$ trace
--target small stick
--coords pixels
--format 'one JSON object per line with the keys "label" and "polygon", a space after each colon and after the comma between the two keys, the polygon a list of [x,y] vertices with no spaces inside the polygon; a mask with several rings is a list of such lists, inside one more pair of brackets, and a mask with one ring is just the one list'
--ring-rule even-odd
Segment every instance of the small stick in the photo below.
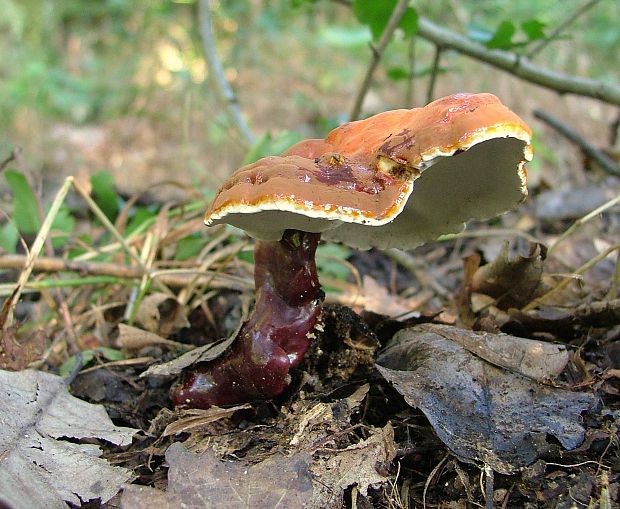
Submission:
{"label": "small stick", "polygon": [[392,13],[386,26],[383,31],[377,47],[373,49],[371,62],[368,67],[364,78],[356,96],[349,118],[350,121],[356,120],[360,113],[364,99],[369,88],[375,71],[385,50],[408,7],[409,0],[399,0]]}
{"label": "small stick", "polygon": [[595,147],[579,134],[571,128],[553,116],[537,108],[534,112],[534,116],[547,124],[556,130],[560,134],[575,144],[587,155],[596,162],[608,173],[615,176],[620,176],[620,169],[616,163],[606,154]]}
{"label": "small stick", "polygon": [[494,489],[494,472],[491,466],[486,463],[484,467],[485,477],[485,488],[484,492],[485,500],[485,509],[493,509]]}
{"label": "small stick", "polygon": [[215,83],[215,87],[234,126],[245,142],[248,146],[252,146],[255,141],[255,137],[245,120],[242,113],[236,96],[230,84],[225,77],[224,70],[215,48],[215,42],[212,29],[211,12],[211,4],[210,0],[200,0],[198,5],[199,23],[199,30],[206,61]]}
{"label": "small stick", "polygon": [[597,4],[601,0],[591,0],[566,17],[549,35],[549,36],[541,41],[531,49],[527,56],[532,59],[552,41],[556,39],[563,31],[589,10]]}
{"label": "small stick", "polygon": [[25,264],[21,272],[12,295],[4,302],[0,316],[0,331],[5,331],[7,327],[12,324],[14,309],[20,297],[25,284],[29,278],[35,264],[35,262],[41,251],[49,234],[53,223],[64,200],[74,181],[72,176],[66,178],[63,184],[56,195],[41,227],[26,258]]}
{"label": "small stick", "polygon": [[582,265],[571,274],[572,277],[568,277],[559,282],[559,283],[545,294],[540,297],[535,299],[525,306],[522,310],[524,312],[530,311],[532,309],[538,304],[542,302],[566,287],[573,281],[575,276],[580,276],[589,270],[615,251],[620,249],[620,242],[619,242],[606,249]]}
{"label": "small stick", "polygon": [[605,211],[619,203],[620,203],[620,195],[601,205],[584,216],[578,219],[566,230],[562,234],[548,249],[547,254],[551,254],[553,250],[555,250],[558,245],[565,240],[577,230],[592,219],[597,217]]}
{"label": "small stick", "polygon": [[411,108],[414,106],[415,88],[415,75],[416,54],[415,47],[416,37],[412,36],[410,40],[408,51],[409,53],[409,79],[407,80],[407,84],[405,96],[405,103],[406,107]]}
{"label": "small stick", "polygon": [[435,45],[435,50],[431,73],[428,86],[427,95],[427,103],[432,102],[436,83],[436,79],[439,71],[441,55],[443,51],[440,45]]}
{"label": "small stick", "polygon": [[435,44],[441,45],[445,49],[453,49],[478,61],[485,63],[509,73],[524,80],[550,89],[562,94],[567,93],[596,98],[611,104],[620,105],[620,87],[610,81],[594,80],[583,77],[569,75],[552,70],[547,67],[534,65],[527,57],[513,52],[491,49],[439,24],[434,23],[421,15],[418,20],[418,28],[417,35]]}

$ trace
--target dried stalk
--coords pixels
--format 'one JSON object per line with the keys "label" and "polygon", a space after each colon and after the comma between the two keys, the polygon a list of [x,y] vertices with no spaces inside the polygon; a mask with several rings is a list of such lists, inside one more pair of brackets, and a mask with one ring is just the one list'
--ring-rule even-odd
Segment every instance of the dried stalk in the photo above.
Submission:
{"label": "dried stalk", "polygon": [[399,0],[393,11],[387,24],[383,31],[377,47],[373,48],[372,57],[363,80],[356,96],[349,118],[349,120],[356,120],[360,113],[365,96],[369,89],[375,71],[387,46],[391,39],[395,30],[398,26],[408,7],[408,0]]}

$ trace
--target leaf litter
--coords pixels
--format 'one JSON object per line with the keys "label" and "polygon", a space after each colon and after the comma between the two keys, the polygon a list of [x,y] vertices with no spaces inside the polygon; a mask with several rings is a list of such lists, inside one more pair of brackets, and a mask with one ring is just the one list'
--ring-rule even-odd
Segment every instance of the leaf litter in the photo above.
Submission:
{"label": "leaf litter", "polygon": [[[153,222],[118,239],[113,224],[101,229],[117,240],[90,247],[79,258],[79,273],[113,274],[102,288],[91,284],[64,289],[67,302],[74,302],[72,324],[51,321],[44,351],[41,335],[30,350],[14,348],[7,341],[27,337],[5,327],[0,352],[16,359],[5,368],[22,369],[34,363],[42,369],[56,370],[79,350],[121,349],[125,358],[96,357],[74,380],[70,389],[81,398],[102,403],[121,428],[128,424],[143,430],[131,443],[100,437],[97,447],[84,434],[66,441],[70,448],[85,447],[97,461],[134,480],[123,493],[124,506],[170,507],[216,489],[226,505],[240,500],[225,484],[233,483],[247,506],[279,497],[292,507],[389,507],[399,499],[404,507],[446,503],[461,505],[488,503],[490,497],[505,506],[523,506],[534,500],[552,507],[575,500],[604,507],[619,498],[618,423],[620,313],[618,301],[617,214],[612,208],[569,226],[565,214],[549,213],[541,226],[530,205],[501,218],[503,231],[475,223],[461,236],[417,249],[418,264],[376,251],[346,255],[356,271],[337,271],[346,281],[331,280],[326,301],[348,304],[325,308],[325,329],[303,367],[294,374],[290,390],[273,401],[196,413],[169,410],[170,377],[197,360],[216,358],[228,345],[220,342],[238,324],[251,287],[252,263],[238,253],[245,241],[229,230],[217,229],[190,258],[177,252],[177,241],[195,233],[204,204],[183,207],[162,209]],[[425,355],[409,357],[389,341],[397,331],[408,338],[406,352],[433,352],[433,362],[418,363]],[[49,303],[46,277],[39,274],[20,289],[25,294],[37,291]],[[117,493],[121,482],[100,475],[102,500]],[[31,256],[28,266],[36,272],[78,269],[45,269],[50,260]],[[292,491],[270,475],[277,466],[297,489]],[[203,468],[219,473],[220,485],[200,476]],[[78,506],[94,493],[71,491]],[[501,238],[524,237],[539,243],[504,243]],[[142,293],[129,290],[126,277],[138,282]],[[108,266],[89,261],[108,252]],[[468,259],[470,266],[464,278],[462,259]],[[57,458],[42,451],[40,462]],[[74,436],[68,429],[53,441]],[[487,493],[479,487],[484,472]],[[301,502],[294,491],[308,495]],[[392,350],[394,364],[385,363]],[[195,486],[185,475],[197,476]],[[44,493],[50,488],[33,482]]]}
{"label": "leaf litter", "polygon": [[[585,431],[581,423],[581,412],[594,410],[597,399],[591,394],[574,392],[537,382],[558,375],[568,360],[563,350],[540,342],[507,336],[493,336],[445,326],[422,325],[399,332],[378,358],[378,370],[404,397],[409,404],[422,410],[443,442],[461,458],[489,465],[497,472],[508,474],[532,463],[550,448],[546,435],[552,435],[567,449],[575,449],[583,441]],[[493,359],[501,365],[493,364],[487,359]]]}
{"label": "leaf litter", "polygon": [[125,468],[111,465],[100,457],[103,452],[101,447],[91,442],[79,443],[74,440],[98,439],[120,446],[130,445],[133,436],[138,430],[114,425],[102,407],[89,404],[70,395],[63,379],[54,375],[38,371],[27,370],[18,372],[0,371],[0,406],[2,410],[0,432],[0,502],[14,508],[31,508],[66,507],[65,501],[77,505],[95,499],[105,502],[112,498],[123,485],[134,477],[131,471]]}

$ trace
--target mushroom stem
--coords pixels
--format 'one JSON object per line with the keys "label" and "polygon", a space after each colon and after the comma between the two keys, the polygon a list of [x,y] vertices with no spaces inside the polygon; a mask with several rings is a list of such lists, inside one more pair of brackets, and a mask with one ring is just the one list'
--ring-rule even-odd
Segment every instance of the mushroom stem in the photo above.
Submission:
{"label": "mushroom stem", "polygon": [[309,347],[313,331],[319,319],[323,294],[320,288],[314,257],[321,234],[287,229],[280,241],[255,241],[255,274],[256,304],[251,316],[243,325],[229,352],[222,357],[210,362],[196,364],[192,369],[184,373],[181,384],[175,388],[172,397],[175,405],[198,408],[236,404],[262,399],[267,399],[282,393],[290,383],[289,370],[300,363]]}

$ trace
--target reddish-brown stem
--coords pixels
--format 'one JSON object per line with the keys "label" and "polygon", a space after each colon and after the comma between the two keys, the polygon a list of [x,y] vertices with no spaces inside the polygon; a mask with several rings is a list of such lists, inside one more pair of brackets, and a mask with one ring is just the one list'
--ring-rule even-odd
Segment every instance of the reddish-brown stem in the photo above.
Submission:
{"label": "reddish-brown stem", "polygon": [[198,364],[184,374],[180,385],[175,388],[172,396],[175,405],[199,408],[236,404],[262,399],[267,399],[282,393],[290,383],[289,370],[300,363],[310,344],[312,333],[319,319],[323,294],[320,288],[314,258],[320,235],[292,230],[287,230],[280,241],[257,241],[255,247],[255,270],[256,304],[252,314],[242,327],[229,352],[215,361]]}

